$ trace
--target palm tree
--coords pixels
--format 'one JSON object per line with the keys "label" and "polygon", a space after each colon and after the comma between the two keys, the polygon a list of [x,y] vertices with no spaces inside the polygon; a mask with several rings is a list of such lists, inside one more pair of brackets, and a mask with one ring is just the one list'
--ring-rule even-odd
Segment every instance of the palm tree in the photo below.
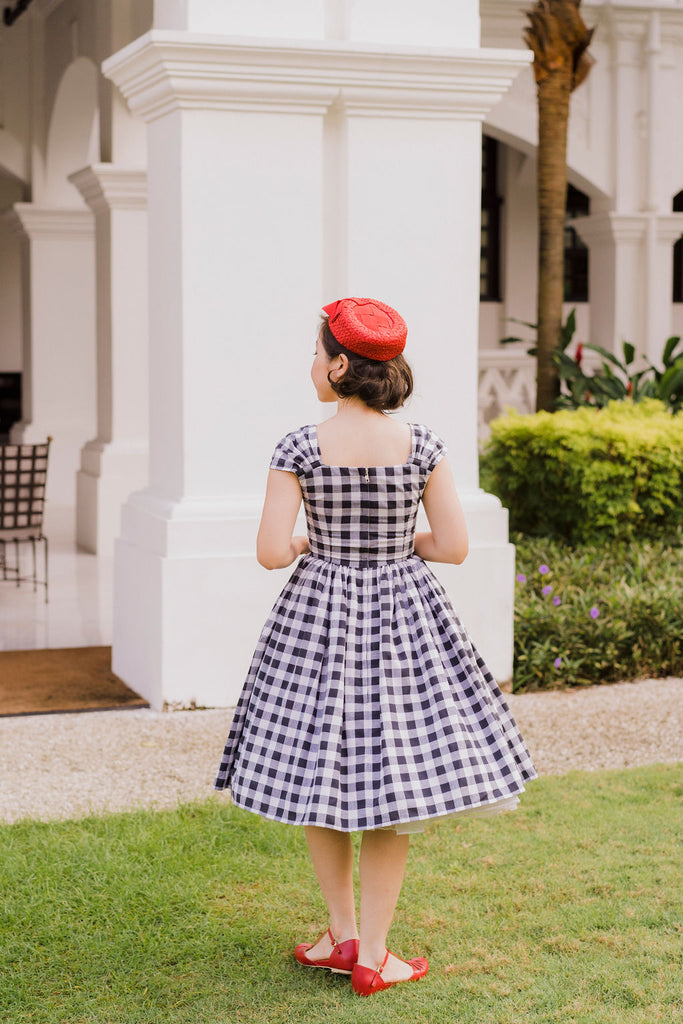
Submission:
{"label": "palm tree", "polygon": [[524,30],[525,41],[534,54],[534,67],[538,101],[538,167],[539,259],[537,314],[537,410],[552,410],[559,391],[559,379],[552,355],[561,331],[564,273],[564,229],[567,183],[566,153],[570,98],[571,92],[586,78],[594,61],[587,51],[595,29],[586,27],[579,12],[581,0],[538,0],[527,14],[530,23]]}

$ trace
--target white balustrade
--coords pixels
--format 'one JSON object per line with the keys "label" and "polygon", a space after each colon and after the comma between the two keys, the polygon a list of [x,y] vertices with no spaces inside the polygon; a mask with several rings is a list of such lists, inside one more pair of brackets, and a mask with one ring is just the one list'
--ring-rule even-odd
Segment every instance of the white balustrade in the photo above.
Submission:
{"label": "white balustrade", "polygon": [[498,349],[480,350],[479,357],[478,401],[478,426],[480,442],[490,435],[490,422],[510,408],[522,413],[534,412],[535,404],[536,374],[536,359],[526,354],[526,342],[523,347],[516,344],[514,346]]}

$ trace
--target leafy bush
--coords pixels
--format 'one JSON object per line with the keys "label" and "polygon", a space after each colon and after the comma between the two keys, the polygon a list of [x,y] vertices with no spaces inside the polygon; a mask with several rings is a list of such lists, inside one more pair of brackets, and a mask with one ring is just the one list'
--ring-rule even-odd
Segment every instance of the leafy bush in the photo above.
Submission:
{"label": "leafy bush", "polygon": [[642,677],[683,676],[683,534],[679,534],[674,544],[661,541],[585,545],[573,548],[554,540],[513,536],[517,549],[517,578],[515,600],[515,647],[513,685],[516,692],[637,679]]}
{"label": "leafy bush", "polygon": [[573,542],[673,535],[683,523],[683,412],[672,416],[660,402],[647,398],[637,405],[627,402],[612,402],[603,409],[587,408],[522,415],[512,412],[491,422],[491,436],[481,461],[483,486],[497,494],[510,512],[511,529],[527,534],[561,537]]}

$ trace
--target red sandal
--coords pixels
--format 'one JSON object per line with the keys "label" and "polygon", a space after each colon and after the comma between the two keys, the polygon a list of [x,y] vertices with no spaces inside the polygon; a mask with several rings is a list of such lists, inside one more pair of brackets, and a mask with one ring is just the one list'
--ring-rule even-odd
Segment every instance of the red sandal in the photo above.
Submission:
{"label": "red sandal", "polygon": [[296,959],[301,965],[328,969],[333,973],[350,975],[356,963],[359,949],[359,939],[349,939],[339,945],[328,928],[328,934],[333,946],[333,950],[328,958],[314,960],[308,959],[307,952],[316,944],[301,944],[296,947],[294,953]]}
{"label": "red sandal", "polygon": [[353,968],[351,977],[352,987],[355,993],[361,996],[368,996],[406,981],[415,981],[423,977],[428,972],[428,962],[425,958],[419,957],[404,962],[413,968],[413,973],[409,978],[386,982],[382,979],[381,975],[390,955],[388,950],[381,966],[376,970],[356,964]]}

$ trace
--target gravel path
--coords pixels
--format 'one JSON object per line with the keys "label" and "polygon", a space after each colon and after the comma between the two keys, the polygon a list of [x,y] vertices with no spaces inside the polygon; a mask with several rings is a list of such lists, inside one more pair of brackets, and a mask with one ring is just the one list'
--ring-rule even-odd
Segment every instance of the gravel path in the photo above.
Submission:
{"label": "gravel path", "polygon": [[[212,784],[229,728],[232,711],[224,710],[161,712],[132,710],[90,713],[0,718],[0,821],[9,822],[28,817],[41,819],[70,818],[108,810],[115,811],[138,807],[174,807],[178,802],[203,798],[212,793]],[[558,692],[512,695],[508,699],[540,774],[561,774],[573,769],[621,768],[654,763],[683,761],[683,680],[668,678]]]}

